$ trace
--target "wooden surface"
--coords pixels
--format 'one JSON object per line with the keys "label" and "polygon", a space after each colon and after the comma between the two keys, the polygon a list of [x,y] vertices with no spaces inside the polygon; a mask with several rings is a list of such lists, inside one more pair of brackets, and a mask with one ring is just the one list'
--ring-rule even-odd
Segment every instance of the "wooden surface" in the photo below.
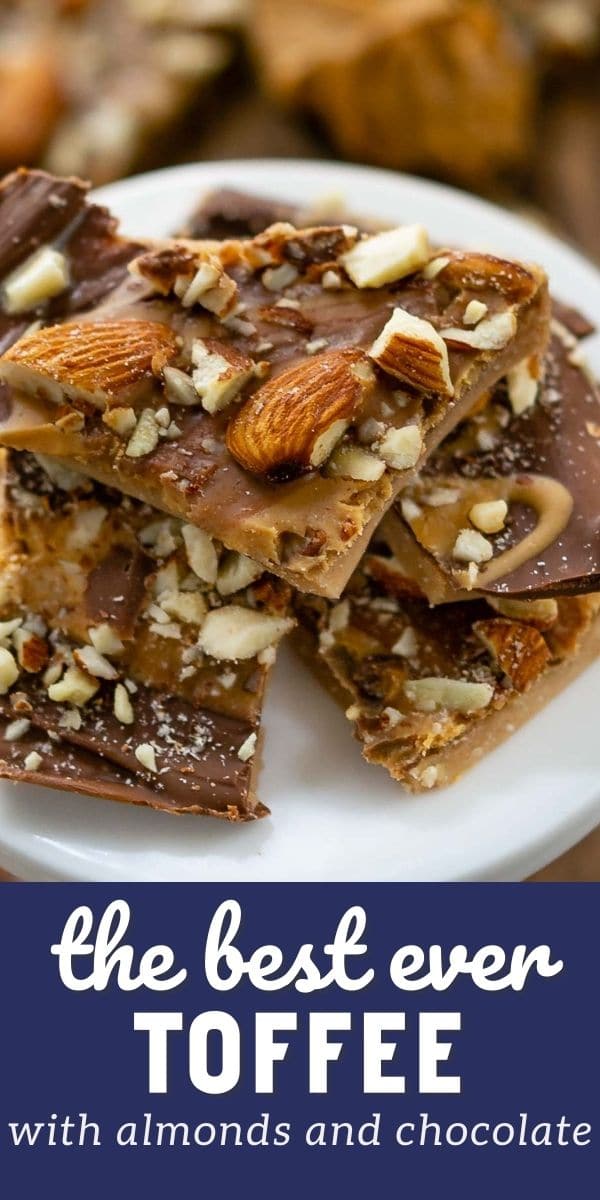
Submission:
{"label": "wooden surface", "polygon": [[[582,73],[576,84],[550,89],[539,123],[538,149],[527,178],[517,186],[507,184],[493,198],[536,215],[600,263],[600,172],[600,84],[596,68]],[[332,152],[313,127],[282,114],[251,91],[246,81],[230,81],[230,85],[220,89],[218,101],[194,116],[178,145],[169,147],[163,162],[271,157],[331,158]],[[533,878],[541,882],[600,882],[600,829]],[[11,878],[0,870],[0,881]],[[155,158],[149,165],[162,165]]]}

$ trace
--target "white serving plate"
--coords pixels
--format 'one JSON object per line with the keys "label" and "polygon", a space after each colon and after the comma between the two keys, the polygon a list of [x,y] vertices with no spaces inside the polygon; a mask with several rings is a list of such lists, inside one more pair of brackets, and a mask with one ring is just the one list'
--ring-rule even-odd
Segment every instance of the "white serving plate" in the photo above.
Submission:
{"label": "white serving plate", "polygon": [[[598,716],[599,662],[544,711],[451,789],[410,798],[381,770],[365,765],[344,716],[287,649],[280,654],[265,712],[266,739],[259,794],[273,812],[272,818],[243,827],[192,817],[175,818],[147,810],[24,786],[0,785],[0,865],[23,879],[92,881],[503,880],[520,879],[566,850],[600,821],[600,744]],[[164,235],[181,225],[204,191],[224,184],[303,204],[340,192],[351,211],[391,222],[423,221],[437,243],[460,244],[542,263],[549,273],[555,294],[600,322],[600,275],[588,262],[559,240],[519,218],[466,194],[416,178],[351,166],[301,161],[248,161],[191,165],[153,173],[109,186],[96,194],[121,218],[125,232],[139,236]],[[589,358],[600,374],[600,337],[588,342]]]}

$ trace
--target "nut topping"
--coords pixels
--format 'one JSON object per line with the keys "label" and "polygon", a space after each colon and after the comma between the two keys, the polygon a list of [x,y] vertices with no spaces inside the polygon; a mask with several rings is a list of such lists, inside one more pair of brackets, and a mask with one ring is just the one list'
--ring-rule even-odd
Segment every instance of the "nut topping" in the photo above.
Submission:
{"label": "nut topping", "polygon": [[182,533],[189,565],[195,575],[205,583],[213,584],[217,581],[218,563],[218,556],[213,542],[209,535],[195,526],[187,524],[183,526]]}
{"label": "nut topping", "polygon": [[26,336],[12,346],[0,360],[0,378],[18,390],[39,393],[52,402],[63,403],[65,395],[74,405],[89,404],[102,411],[113,405],[121,406],[151,390],[156,377],[179,350],[176,336],[166,325],[151,321],[123,320],[106,322],[72,323],[48,327]]}
{"label": "nut topping", "polygon": [[417,464],[423,449],[423,440],[421,432],[417,425],[409,425],[396,429],[389,429],[377,446],[377,452],[389,466],[396,470],[404,470],[412,468]]}
{"label": "nut topping", "polygon": [[541,630],[550,629],[557,621],[559,615],[558,602],[552,598],[531,599],[526,601],[501,597],[496,597],[489,595],[486,600],[490,606],[503,616],[522,623],[530,624]]}
{"label": "nut topping", "polygon": [[100,685],[98,679],[92,677],[85,671],[76,666],[68,667],[62,679],[48,687],[48,696],[51,701],[58,703],[70,703],[82,708],[96,693]]}
{"label": "nut topping", "polygon": [[357,288],[377,288],[396,281],[418,270],[425,265],[430,257],[430,250],[427,232],[422,225],[407,225],[383,232],[359,241],[354,248],[339,258],[339,262]]}
{"label": "nut topping", "polygon": [[497,351],[505,347],[515,335],[517,330],[517,320],[515,314],[511,309],[503,312],[499,312],[488,318],[480,321],[474,329],[466,329],[458,327],[452,327],[441,331],[441,337],[446,341],[479,350]]}
{"label": "nut topping", "polygon": [[18,678],[19,674],[19,668],[12,653],[4,647],[0,647],[0,695],[5,695]]}
{"label": "nut topping", "polygon": [[239,394],[244,386],[253,375],[255,364],[247,357],[236,350],[211,339],[204,341],[199,339],[194,342],[192,353],[193,369],[192,379],[195,390],[202,403],[202,407],[208,412],[213,414],[227,407]]}
{"label": "nut topping", "polygon": [[153,409],[144,409],[139,417],[134,431],[125,450],[126,456],[133,458],[140,458],[152,452],[156,447],[159,441],[159,427]]}
{"label": "nut topping", "polygon": [[226,272],[219,258],[208,250],[175,244],[162,250],[142,255],[131,263],[129,269],[132,274],[139,275],[148,280],[159,294],[167,295],[174,291],[184,308],[190,308],[198,304],[222,319],[231,314],[236,305],[238,293],[237,284]]}
{"label": "nut topping", "polygon": [[486,708],[491,702],[494,692],[493,685],[449,678],[433,677],[426,677],[407,681],[404,685],[404,691],[408,701],[420,712],[431,712],[441,709],[467,714]]}
{"label": "nut topping", "polygon": [[254,756],[257,745],[257,734],[254,732],[249,735],[240,748],[238,752],[238,758],[243,762],[247,762]]}
{"label": "nut topping", "polygon": [[483,533],[492,534],[500,532],[504,527],[508,511],[508,504],[503,500],[475,503],[469,513],[469,518],[473,525]]}
{"label": "nut topping", "polygon": [[486,315],[488,311],[487,304],[474,298],[468,303],[463,316],[463,323],[468,326],[473,326],[478,324]]}
{"label": "nut topping", "polygon": [[20,264],[6,280],[2,290],[2,306],[7,314],[15,315],[29,311],[64,292],[69,286],[69,270],[67,261],[63,254],[50,246],[44,246],[31,255],[25,262]]}
{"label": "nut topping", "polygon": [[274,617],[260,612],[234,605],[230,605],[213,610],[208,614],[201,631],[198,643],[201,650],[214,659],[228,661],[249,659],[277,643],[293,626],[294,622],[290,619]]}
{"label": "nut topping", "polygon": [[374,482],[381,478],[385,471],[385,462],[381,459],[357,446],[349,444],[339,446],[333,453],[327,465],[327,472],[330,476],[367,482]]}
{"label": "nut topping", "polygon": [[235,552],[226,555],[219,567],[216,584],[219,594],[224,597],[232,595],[247,587],[258,579],[263,573],[263,567],[249,557]]}
{"label": "nut topping", "polygon": [[19,664],[27,673],[38,673],[48,664],[49,654],[47,642],[35,633],[27,629],[19,628],[13,633],[13,641]]}
{"label": "nut topping", "polygon": [[273,479],[285,480],[319,467],[327,460],[351,422],[359,412],[372,381],[364,371],[365,361],[361,351],[341,350],[327,353],[314,360],[304,361],[281,374],[258,390],[243,406],[230,422],[227,433],[227,447],[235,459],[250,472]]}
{"label": "nut topping", "polygon": [[551,656],[547,645],[541,633],[533,626],[498,618],[475,622],[473,629],[490,653],[494,661],[519,692],[525,691],[543,671],[550,661]]}
{"label": "nut topping", "polygon": [[478,532],[470,529],[464,529],[459,532],[452,553],[453,558],[461,562],[480,564],[487,562],[493,557],[493,547],[489,541]]}
{"label": "nut topping", "polygon": [[436,392],[450,397],[455,393],[450,375],[448,353],[445,343],[431,323],[413,315],[399,307],[394,309],[393,314],[369,351],[370,357],[388,374],[421,391]]}
{"label": "nut topping", "polygon": [[118,677],[118,673],[110,662],[92,646],[87,645],[80,648],[75,649],[73,653],[74,660],[78,667],[96,679],[114,680]]}
{"label": "nut topping", "polygon": [[507,373],[507,385],[510,404],[515,415],[519,416],[535,404],[538,392],[539,382],[536,372],[536,361],[531,360],[524,360]]}
{"label": "nut topping", "polygon": [[119,437],[124,438],[129,437],[133,432],[136,426],[137,421],[135,411],[131,406],[118,407],[107,410],[103,415],[103,423],[113,432]]}
{"label": "nut topping", "polygon": [[134,723],[134,712],[128,692],[124,685],[120,683],[115,686],[115,690],[113,709],[115,716],[119,722],[126,725]]}

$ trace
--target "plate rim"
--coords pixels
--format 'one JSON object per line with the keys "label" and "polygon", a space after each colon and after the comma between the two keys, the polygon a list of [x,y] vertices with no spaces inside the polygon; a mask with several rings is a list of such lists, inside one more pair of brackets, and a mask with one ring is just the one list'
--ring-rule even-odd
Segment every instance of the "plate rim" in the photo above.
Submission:
{"label": "plate rim", "polygon": [[[287,172],[282,178],[281,195],[290,190],[285,185],[291,174],[312,172],[315,180],[315,197],[321,189],[318,181],[336,176],[343,191],[353,178],[373,190],[373,212],[377,211],[376,183],[385,189],[401,186],[418,200],[418,194],[438,196],[441,206],[445,198],[475,206],[483,216],[488,215],[496,225],[500,217],[506,224],[506,232],[519,227],[540,245],[540,259],[544,258],[544,246],[560,251],[580,270],[592,275],[600,288],[600,271],[565,238],[528,223],[525,218],[481,197],[443,183],[403,173],[360,165],[302,158],[260,158],[215,160],[177,165],[147,172],[92,190],[91,199],[118,208],[151,188],[169,190],[180,183],[209,188],[228,183],[227,174],[246,174],[249,178],[241,186],[260,193],[262,176],[271,172]],[[487,846],[479,869],[472,861],[462,863],[462,870],[453,870],[442,878],[457,881],[512,881],[530,875],[566,851],[595,827],[600,819],[600,785],[597,793],[576,809],[563,812],[561,820],[537,824],[518,851],[508,848]],[[64,880],[86,882],[90,880],[89,859],[65,858],[64,850],[45,847],[45,854],[32,838],[27,847],[7,843],[3,822],[0,816],[0,863],[6,870],[27,881]],[[97,878],[113,884],[118,880],[110,873]],[[368,871],[366,878],[384,878]],[[275,194],[278,190],[272,183],[267,186]],[[119,881],[131,882],[127,877],[118,875]],[[354,880],[355,874],[347,876],[334,876]],[[563,280],[557,291],[563,292]],[[430,878],[425,870],[423,879]],[[259,178],[253,181],[253,171]]]}

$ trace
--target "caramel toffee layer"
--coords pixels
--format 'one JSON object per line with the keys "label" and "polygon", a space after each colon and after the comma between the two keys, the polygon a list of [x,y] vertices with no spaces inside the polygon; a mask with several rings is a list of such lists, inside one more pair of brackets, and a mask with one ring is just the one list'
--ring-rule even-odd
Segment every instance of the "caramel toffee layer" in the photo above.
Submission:
{"label": "caramel toffee layer", "polygon": [[3,718],[0,776],[141,804],[177,813],[202,813],[240,821],[263,815],[266,810],[255,800],[253,779],[264,689],[278,640],[290,629],[288,586],[264,575],[258,565],[226,551],[199,531],[52,463],[39,463],[32,455],[3,453],[2,564],[0,575],[0,712]]}
{"label": "caramel toffee layer", "polygon": [[[386,518],[384,533],[406,575],[417,582],[433,604],[454,599],[465,588],[479,593],[519,597],[567,594],[598,590],[600,583],[600,396],[572,330],[580,337],[591,331],[585,319],[557,305],[553,334],[538,394],[534,388],[524,411],[513,412],[510,386],[499,385],[485,409],[453,433],[431,458],[418,482],[408,488],[394,511]],[[475,557],[483,546],[482,561],[468,564],[472,532]]]}
{"label": "caramel toffee layer", "polygon": [[516,602],[476,599],[435,608],[409,591],[406,578],[399,574],[392,559],[368,553],[339,604],[334,605],[321,598],[297,597],[297,608],[302,628],[297,645],[326,686],[345,707],[366,761],[383,766],[412,792],[450,784],[548,702],[600,653],[600,594]]}
{"label": "caramel toffee layer", "polygon": [[[117,222],[105,208],[87,202],[88,186],[76,179],[59,179],[40,171],[20,169],[4,179],[0,185],[0,349],[5,350],[36,321],[49,322],[67,318],[95,306],[124,279],[128,263],[141,248],[117,236]],[[40,289],[35,282],[35,265],[43,255],[41,265],[48,272]],[[11,289],[11,281],[22,271],[22,286]]]}
{"label": "caramel toffee layer", "polygon": [[12,400],[0,424],[0,439],[7,445],[60,457],[100,480],[204,529],[229,547],[251,557],[304,590],[338,596],[366,546],[368,537],[390,503],[440,442],[505,372],[546,345],[548,291],[541,271],[487,256],[449,251],[434,255],[420,226],[363,238],[349,225],[299,230],[284,224],[242,241],[164,244],[133,263],[131,278],[83,322],[38,331],[22,340],[0,359],[0,378],[12,389]]}

